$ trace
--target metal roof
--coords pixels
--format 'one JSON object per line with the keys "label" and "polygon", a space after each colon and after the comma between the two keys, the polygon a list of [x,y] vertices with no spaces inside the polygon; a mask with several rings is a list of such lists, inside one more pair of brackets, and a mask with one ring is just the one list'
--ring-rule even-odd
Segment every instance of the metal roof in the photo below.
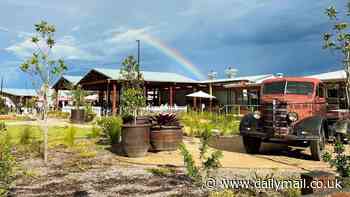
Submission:
{"label": "metal roof", "polygon": [[336,71],[323,73],[309,76],[306,76],[312,78],[317,78],[323,81],[338,80],[342,80],[346,79],[346,74],[344,70],[338,70]]}
{"label": "metal roof", "polygon": [[[145,81],[154,82],[165,82],[184,83],[198,83],[198,81],[196,81],[185,76],[175,73],[165,72],[155,72],[145,71],[141,71],[143,75]],[[121,78],[119,69],[112,69],[98,68],[94,68],[93,70],[99,73],[104,75],[109,78],[113,80],[120,80]]]}
{"label": "metal roof", "polygon": [[7,94],[13,95],[16,96],[28,96],[33,97],[37,96],[37,94],[36,90],[32,89],[20,89],[8,88],[4,88],[2,91]]}
{"label": "metal roof", "polygon": [[63,78],[70,82],[71,84],[75,85],[84,77],[80,76],[67,75],[63,75],[62,78]]}
{"label": "metal roof", "polygon": [[209,80],[201,81],[201,83],[225,83],[241,81],[245,81],[255,83],[261,83],[263,80],[268,79],[274,77],[274,75],[272,74],[267,74],[263,75],[259,75],[245,76],[231,78],[219,79]]}

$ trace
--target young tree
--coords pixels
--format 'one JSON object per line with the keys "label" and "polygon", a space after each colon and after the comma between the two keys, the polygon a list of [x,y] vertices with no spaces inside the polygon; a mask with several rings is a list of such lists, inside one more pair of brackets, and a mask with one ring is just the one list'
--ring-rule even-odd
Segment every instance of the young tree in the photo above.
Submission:
{"label": "young tree", "polygon": [[48,103],[49,96],[50,84],[53,82],[54,78],[60,76],[67,68],[66,64],[65,64],[63,59],[54,60],[51,56],[52,56],[52,50],[55,45],[54,34],[56,30],[54,26],[44,21],[41,22],[35,25],[35,34],[31,39],[31,41],[36,48],[33,53],[31,57],[30,57],[20,65],[20,69],[24,72],[29,74],[32,78],[33,86],[37,88],[37,92],[42,99],[43,104],[42,107],[42,118],[44,122],[42,125],[44,133],[44,160],[47,164],[48,134],[48,127],[47,116],[49,108],[49,101]]}
{"label": "young tree", "polygon": [[140,71],[139,65],[133,56],[129,56],[123,61],[122,66],[120,70],[120,75],[123,82],[122,89],[121,101],[122,109],[122,114],[124,118],[132,116],[136,119],[136,117],[140,111],[140,108],[146,106],[146,99],[144,95],[144,91],[143,89],[144,85],[144,81],[142,73]]}
{"label": "young tree", "polygon": [[349,19],[345,17],[350,15],[350,1],[348,0],[347,4],[347,8],[345,13],[338,13],[338,12],[335,6],[331,6],[326,9],[325,13],[334,24],[332,29],[330,32],[324,33],[323,37],[324,41],[324,46],[322,48],[335,50],[340,51],[343,61],[344,69],[346,73],[346,90],[347,102],[348,108],[350,105],[350,41],[349,22],[348,24]]}

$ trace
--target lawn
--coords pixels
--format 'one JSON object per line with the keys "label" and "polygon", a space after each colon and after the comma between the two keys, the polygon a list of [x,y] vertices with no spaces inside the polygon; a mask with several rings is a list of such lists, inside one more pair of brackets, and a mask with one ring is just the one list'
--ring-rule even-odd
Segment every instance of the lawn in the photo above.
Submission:
{"label": "lawn", "polygon": [[[37,139],[42,140],[43,138],[43,133],[40,127],[39,126],[21,125],[8,125],[7,128],[9,136],[12,142],[16,144],[20,142],[19,141],[25,129],[29,129],[31,134],[31,137]],[[49,131],[48,133],[49,137],[49,141],[51,142],[63,139],[66,133],[70,128],[69,126],[49,126]],[[86,138],[91,134],[92,128],[86,128],[74,127],[76,132],[75,134],[75,138]]]}

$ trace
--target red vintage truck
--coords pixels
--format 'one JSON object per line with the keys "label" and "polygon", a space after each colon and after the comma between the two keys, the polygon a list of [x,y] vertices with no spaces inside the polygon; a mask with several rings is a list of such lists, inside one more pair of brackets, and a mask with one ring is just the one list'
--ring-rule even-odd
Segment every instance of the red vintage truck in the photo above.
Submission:
{"label": "red vintage truck", "polygon": [[298,77],[279,77],[263,81],[261,91],[260,107],[253,113],[246,114],[241,120],[240,125],[240,134],[243,138],[243,142],[247,153],[253,154],[258,153],[262,142],[284,143],[291,146],[306,147],[310,147],[311,155],[314,160],[321,160],[327,142],[337,139],[347,141],[348,129],[348,121],[349,115],[348,110],[335,109],[331,109],[327,102],[327,94],[325,86],[319,79]]}

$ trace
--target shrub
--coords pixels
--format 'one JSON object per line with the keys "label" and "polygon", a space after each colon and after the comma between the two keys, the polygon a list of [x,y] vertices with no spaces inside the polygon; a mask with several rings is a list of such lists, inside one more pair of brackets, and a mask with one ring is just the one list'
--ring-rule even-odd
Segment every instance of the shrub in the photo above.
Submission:
{"label": "shrub", "polygon": [[19,144],[22,145],[26,145],[30,144],[32,140],[34,137],[33,138],[32,128],[29,126],[25,126],[23,130],[20,133],[19,140]]}
{"label": "shrub", "polygon": [[48,117],[52,118],[67,119],[69,118],[70,114],[69,112],[55,111],[51,111],[49,112],[48,113]]}
{"label": "shrub", "polygon": [[14,167],[16,164],[15,159],[12,154],[11,152],[12,148],[12,146],[8,137],[9,136],[7,131],[0,133],[0,196],[7,196],[9,187],[11,186],[11,184],[14,180],[14,176],[15,170],[14,172]]}
{"label": "shrub", "polygon": [[102,129],[104,136],[106,136],[111,144],[116,144],[120,142],[121,129],[122,123],[122,119],[119,117],[101,117],[97,122],[97,123]]}
{"label": "shrub", "polygon": [[209,145],[208,145],[211,134],[212,125],[208,124],[202,124],[201,127],[203,131],[201,134],[200,139],[201,144],[200,145],[199,149],[200,153],[200,159],[201,165],[197,167],[193,158],[193,157],[187,149],[185,145],[183,144],[180,145],[180,150],[183,157],[187,172],[187,175],[197,182],[202,182],[209,177],[214,170],[218,169],[221,165],[220,163],[220,159],[223,155],[221,151],[213,151],[209,154]]}
{"label": "shrub", "polygon": [[200,136],[202,131],[201,126],[204,122],[206,124],[210,124],[214,127],[212,128],[219,131],[221,135],[231,135],[238,134],[239,130],[239,119],[235,117],[228,115],[224,115],[207,112],[200,113],[191,111],[186,113],[182,113],[180,118],[181,122],[185,127],[187,130],[184,131],[190,136],[194,136],[198,137]]}
{"label": "shrub", "polygon": [[101,129],[97,127],[94,125],[91,130],[91,132],[92,133],[88,134],[88,138],[97,138],[101,136]]}
{"label": "shrub", "polygon": [[331,153],[327,152],[323,155],[323,160],[327,162],[332,166],[330,167],[335,167],[337,172],[339,173],[341,177],[349,177],[350,175],[350,157],[346,155],[345,148],[344,143],[343,145],[340,141],[336,141],[336,142],[334,145],[334,150],[335,156],[333,157]]}
{"label": "shrub", "polygon": [[65,144],[68,146],[73,147],[75,145],[75,141],[77,130],[75,127],[68,127],[70,128],[66,129],[64,139]]}
{"label": "shrub", "polygon": [[6,104],[6,102],[4,98],[0,97],[0,115],[8,114],[9,110],[9,109]]}
{"label": "shrub", "polygon": [[6,126],[4,121],[0,121],[0,132],[3,131],[5,131],[6,130]]}
{"label": "shrub", "polygon": [[232,190],[226,189],[222,191],[213,191],[209,193],[209,197],[235,197],[236,195]]}

